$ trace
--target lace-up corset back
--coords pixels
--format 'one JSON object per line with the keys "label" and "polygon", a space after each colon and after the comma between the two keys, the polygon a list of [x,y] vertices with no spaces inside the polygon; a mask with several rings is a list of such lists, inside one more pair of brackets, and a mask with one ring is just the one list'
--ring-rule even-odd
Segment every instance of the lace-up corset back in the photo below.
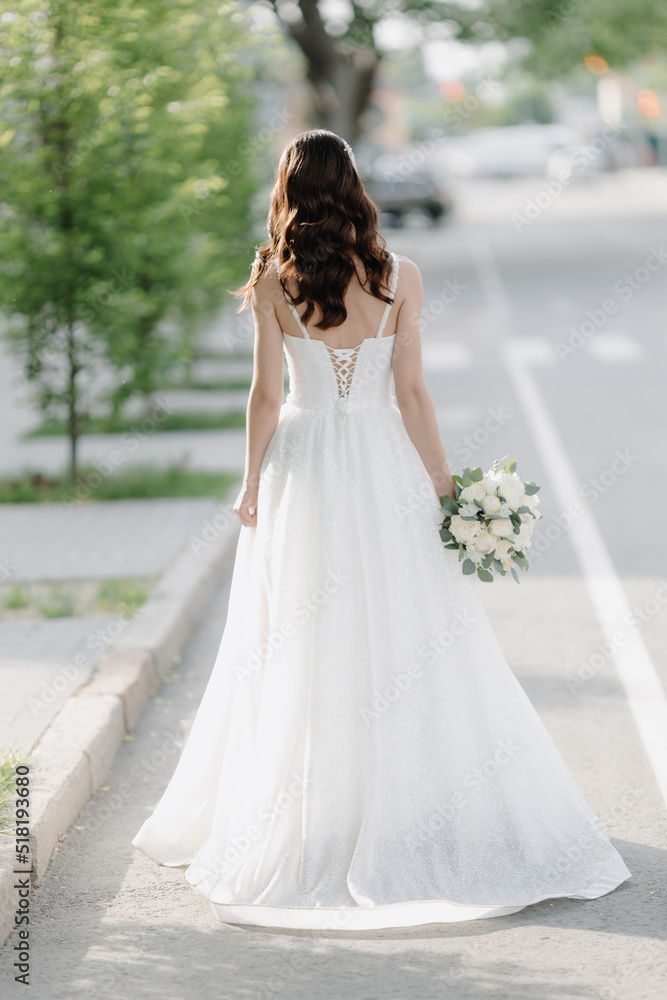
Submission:
{"label": "lace-up corset back", "polygon": [[384,338],[383,334],[395,295],[398,276],[398,261],[396,255],[392,254],[393,271],[390,290],[392,301],[386,304],[379,326],[374,336],[366,337],[355,348],[332,348],[321,340],[311,338],[294,305],[286,294],[286,300],[302,334],[301,338],[284,333],[283,338],[289,373],[289,393],[286,402],[301,408],[334,409],[345,415],[351,409],[391,405],[392,401],[391,384],[391,363],[395,334]]}

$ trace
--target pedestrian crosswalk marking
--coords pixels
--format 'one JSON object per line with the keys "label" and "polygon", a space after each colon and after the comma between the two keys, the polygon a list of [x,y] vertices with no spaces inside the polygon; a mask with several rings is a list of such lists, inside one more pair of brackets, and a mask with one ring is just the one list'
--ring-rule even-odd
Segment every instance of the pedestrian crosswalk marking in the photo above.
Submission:
{"label": "pedestrian crosswalk marking", "polygon": [[452,340],[440,341],[426,341],[422,342],[422,355],[424,369],[432,371],[463,370],[472,366],[473,362],[472,350],[459,341]]}
{"label": "pedestrian crosswalk marking", "polygon": [[646,349],[639,341],[620,331],[602,331],[595,334],[586,344],[587,352],[599,362],[613,364],[629,362],[638,362],[646,359]]}

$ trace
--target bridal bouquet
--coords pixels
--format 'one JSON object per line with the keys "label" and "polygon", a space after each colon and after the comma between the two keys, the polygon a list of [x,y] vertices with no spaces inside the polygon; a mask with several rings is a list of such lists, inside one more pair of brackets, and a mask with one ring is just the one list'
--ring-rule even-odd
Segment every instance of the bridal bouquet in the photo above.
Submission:
{"label": "bridal bouquet", "polygon": [[454,475],[456,499],[447,496],[441,499],[441,506],[445,514],[440,533],[446,549],[458,549],[464,575],[476,572],[481,580],[491,583],[494,579],[492,569],[504,577],[509,569],[517,584],[519,580],[515,566],[526,572],[529,564],[524,551],[529,547],[535,521],[542,516],[537,510],[539,486],[533,483],[524,483],[516,473],[517,460],[511,459],[500,469],[497,459],[486,474],[479,468],[466,467],[460,476]]}

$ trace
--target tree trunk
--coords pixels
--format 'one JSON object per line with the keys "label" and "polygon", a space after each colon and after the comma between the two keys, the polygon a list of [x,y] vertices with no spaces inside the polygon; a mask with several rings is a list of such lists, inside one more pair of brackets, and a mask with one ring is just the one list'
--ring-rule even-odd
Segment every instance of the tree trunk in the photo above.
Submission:
{"label": "tree trunk", "polygon": [[77,375],[80,368],[77,364],[75,338],[73,326],[70,322],[67,329],[67,350],[68,374],[67,405],[68,409],[67,426],[69,442],[69,478],[74,484],[78,477],[78,453],[79,423],[77,385]]}
{"label": "tree trunk", "polygon": [[[315,109],[322,126],[332,130],[352,144],[360,134],[359,119],[367,104],[373,85],[379,57],[371,43],[355,47],[349,43],[338,44],[326,31],[319,12],[317,0],[298,0],[303,20],[295,23],[281,22],[284,30],[299,46],[307,61],[307,77],[313,89]],[[274,10],[280,21],[280,5],[274,0]],[[370,26],[365,34],[371,37]]]}

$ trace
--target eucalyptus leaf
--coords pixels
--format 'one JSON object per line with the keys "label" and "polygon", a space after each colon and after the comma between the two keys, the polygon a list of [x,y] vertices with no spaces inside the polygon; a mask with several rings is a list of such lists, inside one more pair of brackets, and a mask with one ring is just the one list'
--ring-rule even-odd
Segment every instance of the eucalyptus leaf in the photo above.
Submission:
{"label": "eucalyptus leaf", "polygon": [[469,559],[465,558],[462,564],[462,571],[464,575],[469,575],[474,573],[476,569],[475,563]]}
{"label": "eucalyptus leaf", "polygon": [[494,577],[493,577],[492,573],[485,569],[478,567],[477,572],[479,579],[485,582],[493,582]]}
{"label": "eucalyptus leaf", "polygon": [[524,486],[524,493],[527,495],[533,495],[539,491],[540,487],[533,483],[525,483]]}
{"label": "eucalyptus leaf", "polygon": [[482,469],[479,467],[472,470],[471,473],[471,478],[474,482],[478,482],[482,480],[484,474]]}
{"label": "eucalyptus leaf", "polygon": [[519,578],[514,567],[511,567],[510,572],[516,582],[519,583]]}

